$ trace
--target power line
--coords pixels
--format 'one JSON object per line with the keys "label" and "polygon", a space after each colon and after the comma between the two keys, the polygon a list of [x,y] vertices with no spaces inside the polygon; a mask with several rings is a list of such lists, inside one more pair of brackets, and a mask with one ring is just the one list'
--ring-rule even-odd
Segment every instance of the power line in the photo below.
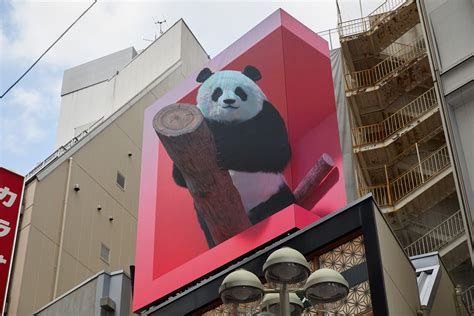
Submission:
{"label": "power line", "polygon": [[93,7],[96,4],[97,0],[94,0],[94,2],[76,19],[59,37],[47,48],[31,66],[13,83],[0,97],[0,99],[4,97],[11,89],[23,79],[26,75],[43,57],[67,32]]}

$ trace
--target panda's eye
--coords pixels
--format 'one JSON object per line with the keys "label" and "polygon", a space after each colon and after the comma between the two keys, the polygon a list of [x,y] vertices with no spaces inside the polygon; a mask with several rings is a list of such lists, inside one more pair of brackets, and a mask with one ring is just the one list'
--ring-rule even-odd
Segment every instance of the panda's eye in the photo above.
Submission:
{"label": "panda's eye", "polygon": [[216,88],[213,92],[211,97],[214,102],[216,102],[218,99],[223,93],[222,89],[220,88]]}
{"label": "panda's eye", "polygon": [[247,95],[245,91],[240,87],[237,87],[235,90],[235,94],[240,97],[240,98],[242,101],[246,101],[247,99]]}

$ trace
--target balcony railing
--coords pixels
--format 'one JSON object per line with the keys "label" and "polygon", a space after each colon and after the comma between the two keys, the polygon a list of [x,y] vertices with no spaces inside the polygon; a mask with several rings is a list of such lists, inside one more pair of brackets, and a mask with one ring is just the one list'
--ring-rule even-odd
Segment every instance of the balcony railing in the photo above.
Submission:
{"label": "balcony railing", "polygon": [[352,129],[353,143],[354,147],[355,147],[382,142],[393,135],[413,121],[415,121],[429,111],[437,106],[437,101],[434,88],[427,91],[384,120],[378,123],[354,128]]}
{"label": "balcony railing", "polygon": [[[462,215],[460,209],[440,224],[429,231],[424,235],[406,247],[405,246],[405,251],[409,256],[413,256],[436,251],[440,249],[463,234],[465,231]],[[471,304],[472,302],[472,295],[471,297]]]}
{"label": "balcony railing", "polygon": [[29,180],[33,177],[40,171],[61,157],[78,143],[86,136],[92,131],[99,126],[100,126],[103,121],[104,117],[102,117],[95,122],[89,127],[78,135],[72,139],[67,143],[59,148],[44,160],[35,166],[25,177],[25,182]]}
{"label": "balcony railing", "polygon": [[408,45],[399,43],[398,43],[392,47],[399,49],[395,52],[389,51],[385,51],[389,56],[371,68],[359,71],[352,72],[345,75],[346,91],[352,91],[364,88],[375,86],[407,65],[407,64],[416,59],[426,52],[424,40],[420,38]]}
{"label": "balcony railing", "polygon": [[382,207],[387,206],[392,206],[397,202],[402,199],[439,174],[447,168],[450,164],[450,160],[448,152],[447,145],[444,145],[438,149],[427,157],[391,181],[387,178],[387,183],[374,186],[359,186],[359,192],[360,196],[364,195],[370,192],[372,193],[378,205]]}
{"label": "balcony railing", "polygon": [[367,16],[362,18],[341,22],[338,25],[338,30],[341,38],[342,37],[350,36],[370,31],[383,22],[384,20],[391,12],[407,2],[406,0],[387,0],[378,7]]}
{"label": "balcony railing", "polygon": [[461,293],[464,303],[468,309],[468,311],[472,316],[474,313],[474,285],[470,287]]}
{"label": "balcony railing", "polygon": [[336,28],[332,28],[334,29],[330,29],[318,32],[316,33],[328,42],[330,50],[332,50],[340,47],[339,35]]}

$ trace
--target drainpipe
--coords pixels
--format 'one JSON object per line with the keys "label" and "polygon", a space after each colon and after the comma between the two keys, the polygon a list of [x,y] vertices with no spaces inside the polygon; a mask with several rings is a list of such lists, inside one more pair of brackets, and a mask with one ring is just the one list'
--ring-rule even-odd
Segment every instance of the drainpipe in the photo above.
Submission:
{"label": "drainpipe", "polygon": [[68,170],[66,182],[66,187],[62,215],[62,221],[60,233],[60,239],[57,258],[56,263],[56,269],[54,286],[53,295],[53,299],[57,297],[58,284],[59,280],[59,275],[60,267],[62,256],[62,251],[64,239],[64,231],[66,220],[69,192],[71,173],[73,159],[71,156],[68,160]]}

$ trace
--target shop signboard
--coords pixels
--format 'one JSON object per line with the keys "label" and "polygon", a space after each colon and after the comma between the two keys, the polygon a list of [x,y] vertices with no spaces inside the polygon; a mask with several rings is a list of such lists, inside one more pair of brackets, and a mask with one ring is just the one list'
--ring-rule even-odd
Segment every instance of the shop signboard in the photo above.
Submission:
{"label": "shop signboard", "polygon": [[24,178],[17,174],[2,167],[0,167],[0,299],[2,315],[5,307],[6,298],[12,264],[18,225],[23,188]]}

